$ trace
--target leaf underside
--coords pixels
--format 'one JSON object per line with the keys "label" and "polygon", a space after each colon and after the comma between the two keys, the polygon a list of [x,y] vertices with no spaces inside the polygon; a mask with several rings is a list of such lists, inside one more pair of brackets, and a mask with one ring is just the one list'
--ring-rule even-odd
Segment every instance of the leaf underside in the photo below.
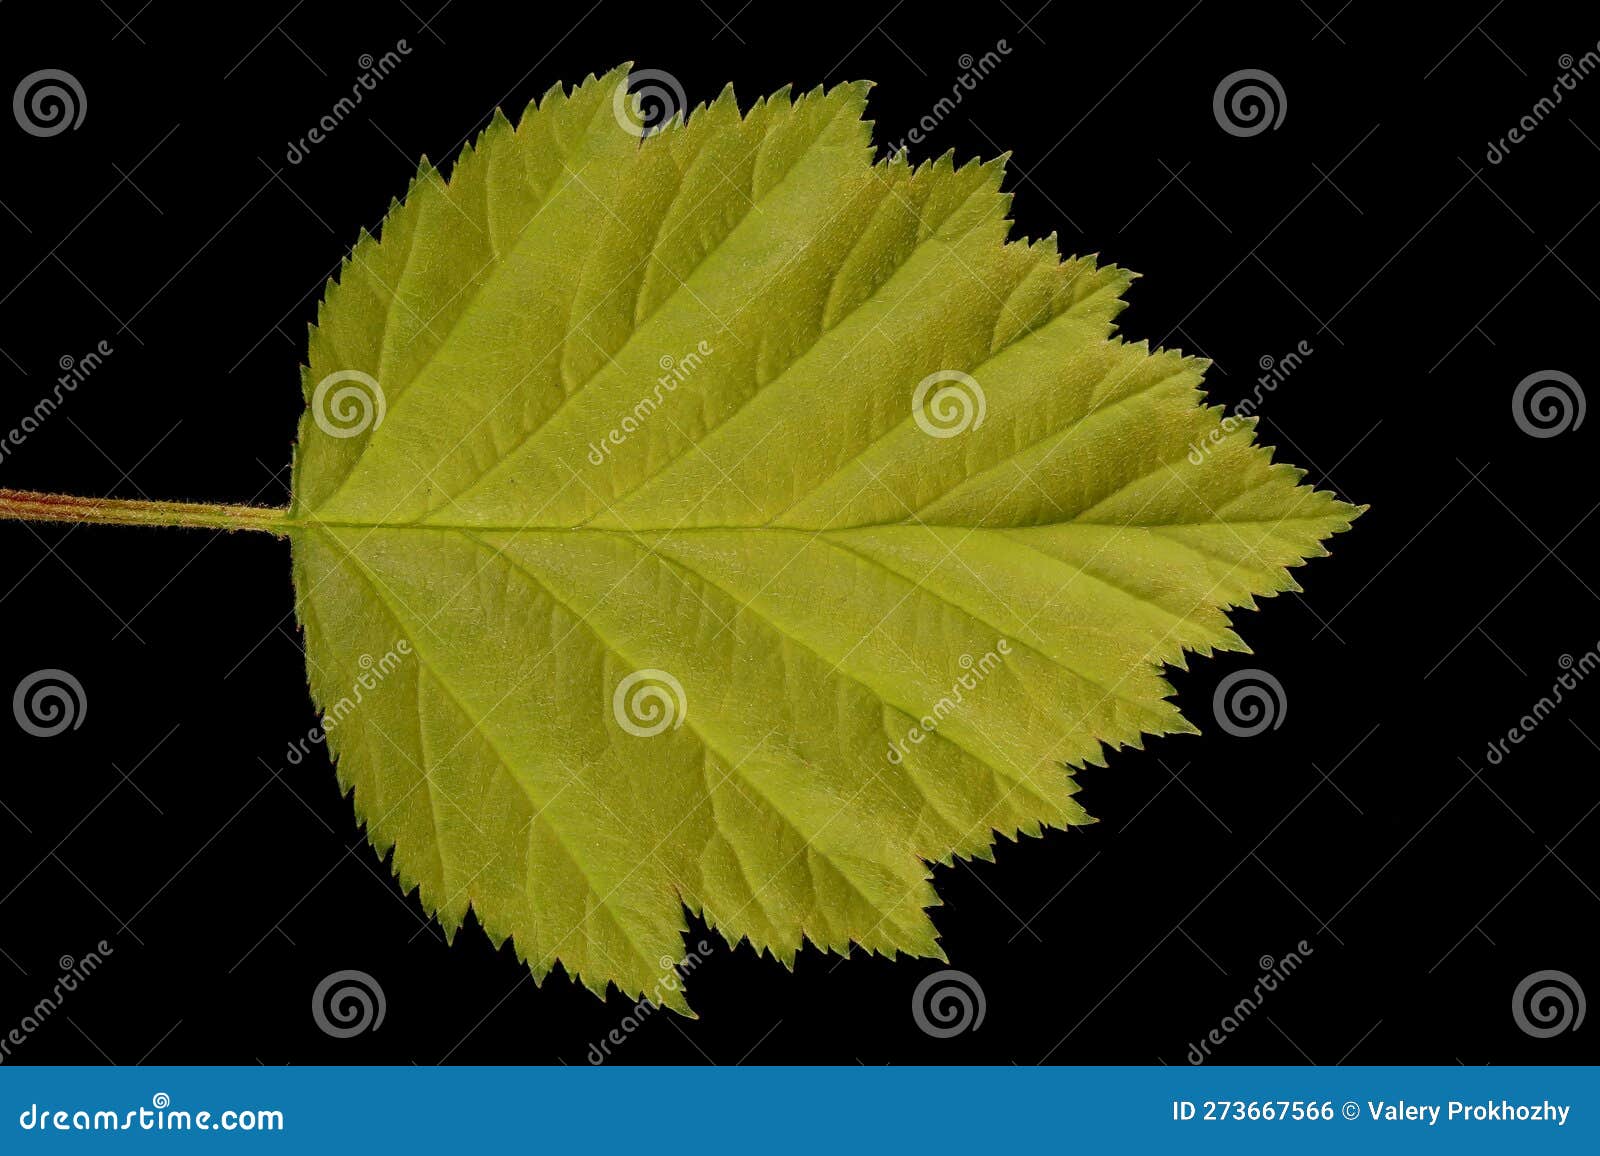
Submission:
{"label": "leaf underside", "polygon": [[[375,239],[363,233],[320,308],[303,377],[307,398],[329,374],[359,370],[381,384],[383,419],[355,437],[329,436],[308,407],[295,458],[293,564],[313,695],[367,836],[452,936],[471,909],[497,945],[509,937],[538,980],[558,965],[602,996],[608,985],[687,1012],[671,968],[683,953],[684,908],[790,965],[803,944],[938,957],[929,864],[990,855],[994,839],[1086,822],[1070,772],[1146,735],[1194,730],[1170,701],[1163,665],[1243,646],[1224,611],[1297,586],[1290,573],[1360,511],[1308,486],[1198,391],[1205,362],[1112,336],[1132,273],[1058,253],[1055,240],[1010,241],[1001,164],[873,162],[864,83],[771,97],[741,115],[731,91],[643,141],[621,129],[612,100],[626,69],[544,96],[515,127],[499,115],[445,178],[426,163]],[[982,389],[983,417],[955,436],[929,436],[912,395],[929,375],[956,370]],[[639,670],[677,680],[654,704],[672,723],[653,735],[625,728],[616,688]]]}

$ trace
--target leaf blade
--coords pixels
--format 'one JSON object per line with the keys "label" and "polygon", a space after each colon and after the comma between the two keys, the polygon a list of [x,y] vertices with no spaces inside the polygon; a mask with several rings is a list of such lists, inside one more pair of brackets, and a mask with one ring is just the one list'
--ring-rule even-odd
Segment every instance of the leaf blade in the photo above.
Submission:
{"label": "leaf blade", "polygon": [[[620,70],[534,105],[515,129],[499,117],[443,181],[427,166],[374,240],[363,236],[313,330],[295,485],[295,578],[315,701],[336,722],[329,741],[371,839],[452,935],[471,910],[541,978],[558,964],[601,995],[609,986],[686,1011],[676,973],[684,908],[791,965],[802,945],[938,955],[928,863],[991,854],[992,838],[1088,821],[1070,772],[1146,735],[1190,731],[1160,670],[1188,653],[1244,649],[1226,611],[1296,585],[1290,573],[1360,512],[1316,490],[1201,401],[1202,362],[1113,336],[1130,273],[1088,258],[1060,259],[1053,241],[1009,242],[1000,164],[871,162],[864,84],[763,101],[742,116],[730,93],[641,143],[609,121]],[[382,421],[347,438],[316,421],[316,384],[353,369],[375,378],[387,404]],[[640,675],[666,675],[657,715],[629,726],[627,690]],[[934,427],[947,381],[969,406],[956,433]],[[390,655],[403,640],[407,657],[366,686],[361,656]]]}

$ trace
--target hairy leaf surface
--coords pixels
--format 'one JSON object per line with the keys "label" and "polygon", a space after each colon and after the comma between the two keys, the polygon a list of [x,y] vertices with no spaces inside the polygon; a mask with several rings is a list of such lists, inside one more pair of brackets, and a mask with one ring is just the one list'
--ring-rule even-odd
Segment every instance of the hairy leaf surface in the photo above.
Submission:
{"label": "hairy leaf surface", "polygon": [[767,99],[742,114],[731,93],[641,141],[616,113],[625,69],[538,101],[515,127],[499,116],[444,178],[427,164],[374,237],[363,235],[327,294],[311,337],[294,491],[293,560],[313,693],[368,836],[452,934],[471,910],[497,943],[509,937],[538,979],[558,965],[600,994],[608,985],[686,1010],[673,977],[689,910],[788,963],[803,945],[937,956],[929,863],[989,854],[995,837],[1085,822],[1070,771],[1144,735],[1193,730],[1169,701],[1163,665],[1242,646],[1224,612],[1297,585],[1289,573],[1358,513],[1254,445],[1252,428],[1202,404],[1200,361],[1112,336],[1131,273],[1010,239],[1001,164],[874,162],[862,83]]}

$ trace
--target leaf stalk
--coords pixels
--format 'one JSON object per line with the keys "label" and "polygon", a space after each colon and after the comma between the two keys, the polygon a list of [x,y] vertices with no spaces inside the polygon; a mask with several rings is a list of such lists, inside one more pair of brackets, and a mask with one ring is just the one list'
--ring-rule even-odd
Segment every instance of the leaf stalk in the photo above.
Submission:
{"label": "leaf stalk", "polygon": [[91,498],[29,492],[0,488],[0,520],[39,522],[110,524],[262,531],[282,536],[296,524],[287,508],[180,502]]}

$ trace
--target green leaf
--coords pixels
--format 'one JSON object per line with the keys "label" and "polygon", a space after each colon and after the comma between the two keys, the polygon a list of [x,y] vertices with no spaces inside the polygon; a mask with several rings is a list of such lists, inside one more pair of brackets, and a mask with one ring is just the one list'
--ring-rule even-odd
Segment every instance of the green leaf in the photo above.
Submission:
{"label": "green leaf", "polygon": [[731,92],[641,141],[616,112],[626,69],[547,95],[514,127],[499,115],[444,179],[427,162],[376,238],[363,235],[327,294],[311,337],[290,525],[312,690],[368,837],[452,935],[471,909],[496,943],[511,939],[538,979],[559,965],[599,994],[609,985],[687,1011],[672,966],[683,955],[684,907],[790,965],[806,939],[826,949],[938,956],[929,864],[990,855],[993,839],[1086,822],[1070,772],[1146,735],[1193,731],[1170,701],[1162,666],[1243,646],[1223,612],[1296,585],[1289,573],[1360,511],[1308,486],[1198,393],[1204,362],[1111,336],[1132,273],[1057,253],[1056,241],[1010,242],[1001,164],[873,162],[864,83],[763,100],[742,116]]}

